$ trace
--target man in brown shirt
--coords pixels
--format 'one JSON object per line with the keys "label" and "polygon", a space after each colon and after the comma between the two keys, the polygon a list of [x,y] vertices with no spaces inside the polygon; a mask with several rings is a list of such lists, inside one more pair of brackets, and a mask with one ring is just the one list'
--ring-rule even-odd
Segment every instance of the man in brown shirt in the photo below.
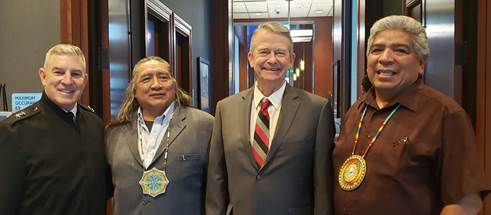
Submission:
{"label": "man in brown shirt", "polygon": [[452,99],[425,85],[421,79],[429,52],[425,29],[414,19],[403,16],[389,16],[378,21],[373,25],[368,42],[367,61],[367,74],[369,89],[350,109],[346,114],[341,127],[341,132],[334,149],[333,164],[338,177],[334,197],[336,214],[476,214],[480,209],[482,203],[478,193],[484,190],[483,172],[478,157],[473,128],[464,110]]}

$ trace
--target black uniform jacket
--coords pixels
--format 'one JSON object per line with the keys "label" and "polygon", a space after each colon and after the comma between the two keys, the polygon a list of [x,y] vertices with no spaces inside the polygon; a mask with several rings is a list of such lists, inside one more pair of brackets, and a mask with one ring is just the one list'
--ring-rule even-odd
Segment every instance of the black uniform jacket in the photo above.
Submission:
{"label": "black uniform jacket", "polygon": [[100,118],[89,108],[78,105],[76,120],[69,116],[44,95],[40,101],[25,109],[13,114],[0,124],[0,214],[4,215],[13,214],[26,215],[47,214],[51,215],[66,214],[96,215],[105,213],[106,165],[103,140],[104,125]]}

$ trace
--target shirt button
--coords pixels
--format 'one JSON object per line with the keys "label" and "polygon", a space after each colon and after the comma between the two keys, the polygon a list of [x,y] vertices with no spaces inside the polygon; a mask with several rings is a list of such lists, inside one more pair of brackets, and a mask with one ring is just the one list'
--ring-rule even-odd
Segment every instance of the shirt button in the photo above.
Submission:
{"label": "shirt button", "polygon": [[257,180],[261,180],[261,175],[257,175],[256,178]]}

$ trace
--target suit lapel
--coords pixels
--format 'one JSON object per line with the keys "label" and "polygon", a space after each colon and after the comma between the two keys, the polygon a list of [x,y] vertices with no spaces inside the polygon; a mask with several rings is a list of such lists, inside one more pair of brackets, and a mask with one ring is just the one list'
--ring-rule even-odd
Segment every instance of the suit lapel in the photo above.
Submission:
{"label": "suit lapel", "polygon": [[271,160],[281,145],[284,141],[283,140],[292,124],[300,104],[297,93],[292,87],[287,84],[286,87],[285,92],[283,96],[282,102],[282,106],[280,111],[275,133],[273,139],[272,144],[268,153],[264,166],[266,166]]}
{"label": "suit lapel", "polygon": [[251,107],[253,96],[254,88],[249,88],[249,90],[245,92],[241,95],[242,101],[239,107],[239,122],[245,122],[243,123],[239,123],[240,127],[240,141],[243,145],[244,143],[244,148],[251,164],[257,171],[259,168],[252,154],[252,146],[250,140],[250,121]]}
{"label": "suit lapel", "polygon": [[124,135],[122,136],[127,137],[127,138],[125,142],[127,143],[130,150],[134,158],[143,169],[144,167],[143,162],[140,156],[138,146],[139,143],[137,131],[137,121],[134,117],[128,125],[128,132]]}
{"label": "suit lapel", "polygon": [[[176,109],[171,120],[167,130],[165,134],[155,155],[149,167],[153,165],[153,163],[161,157],[164,151],[164,150],[168,140],[169,142],[169,148],[170,148],[172,144],[177,137],[183,130],[186,126],[186,117],[187,113],[185,109],[186,108],[177,107],[176,105]],[[169,130],[169,137],[167,137],[167,133]]]}

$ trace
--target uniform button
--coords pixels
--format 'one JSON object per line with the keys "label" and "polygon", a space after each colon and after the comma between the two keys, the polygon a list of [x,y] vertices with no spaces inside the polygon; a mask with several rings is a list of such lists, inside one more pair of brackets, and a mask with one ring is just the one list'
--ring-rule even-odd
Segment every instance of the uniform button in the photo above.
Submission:
{"label": "uniform button", "polygon": [[261,175],[257,175],[256,178],[257,180],[261,180]]}

